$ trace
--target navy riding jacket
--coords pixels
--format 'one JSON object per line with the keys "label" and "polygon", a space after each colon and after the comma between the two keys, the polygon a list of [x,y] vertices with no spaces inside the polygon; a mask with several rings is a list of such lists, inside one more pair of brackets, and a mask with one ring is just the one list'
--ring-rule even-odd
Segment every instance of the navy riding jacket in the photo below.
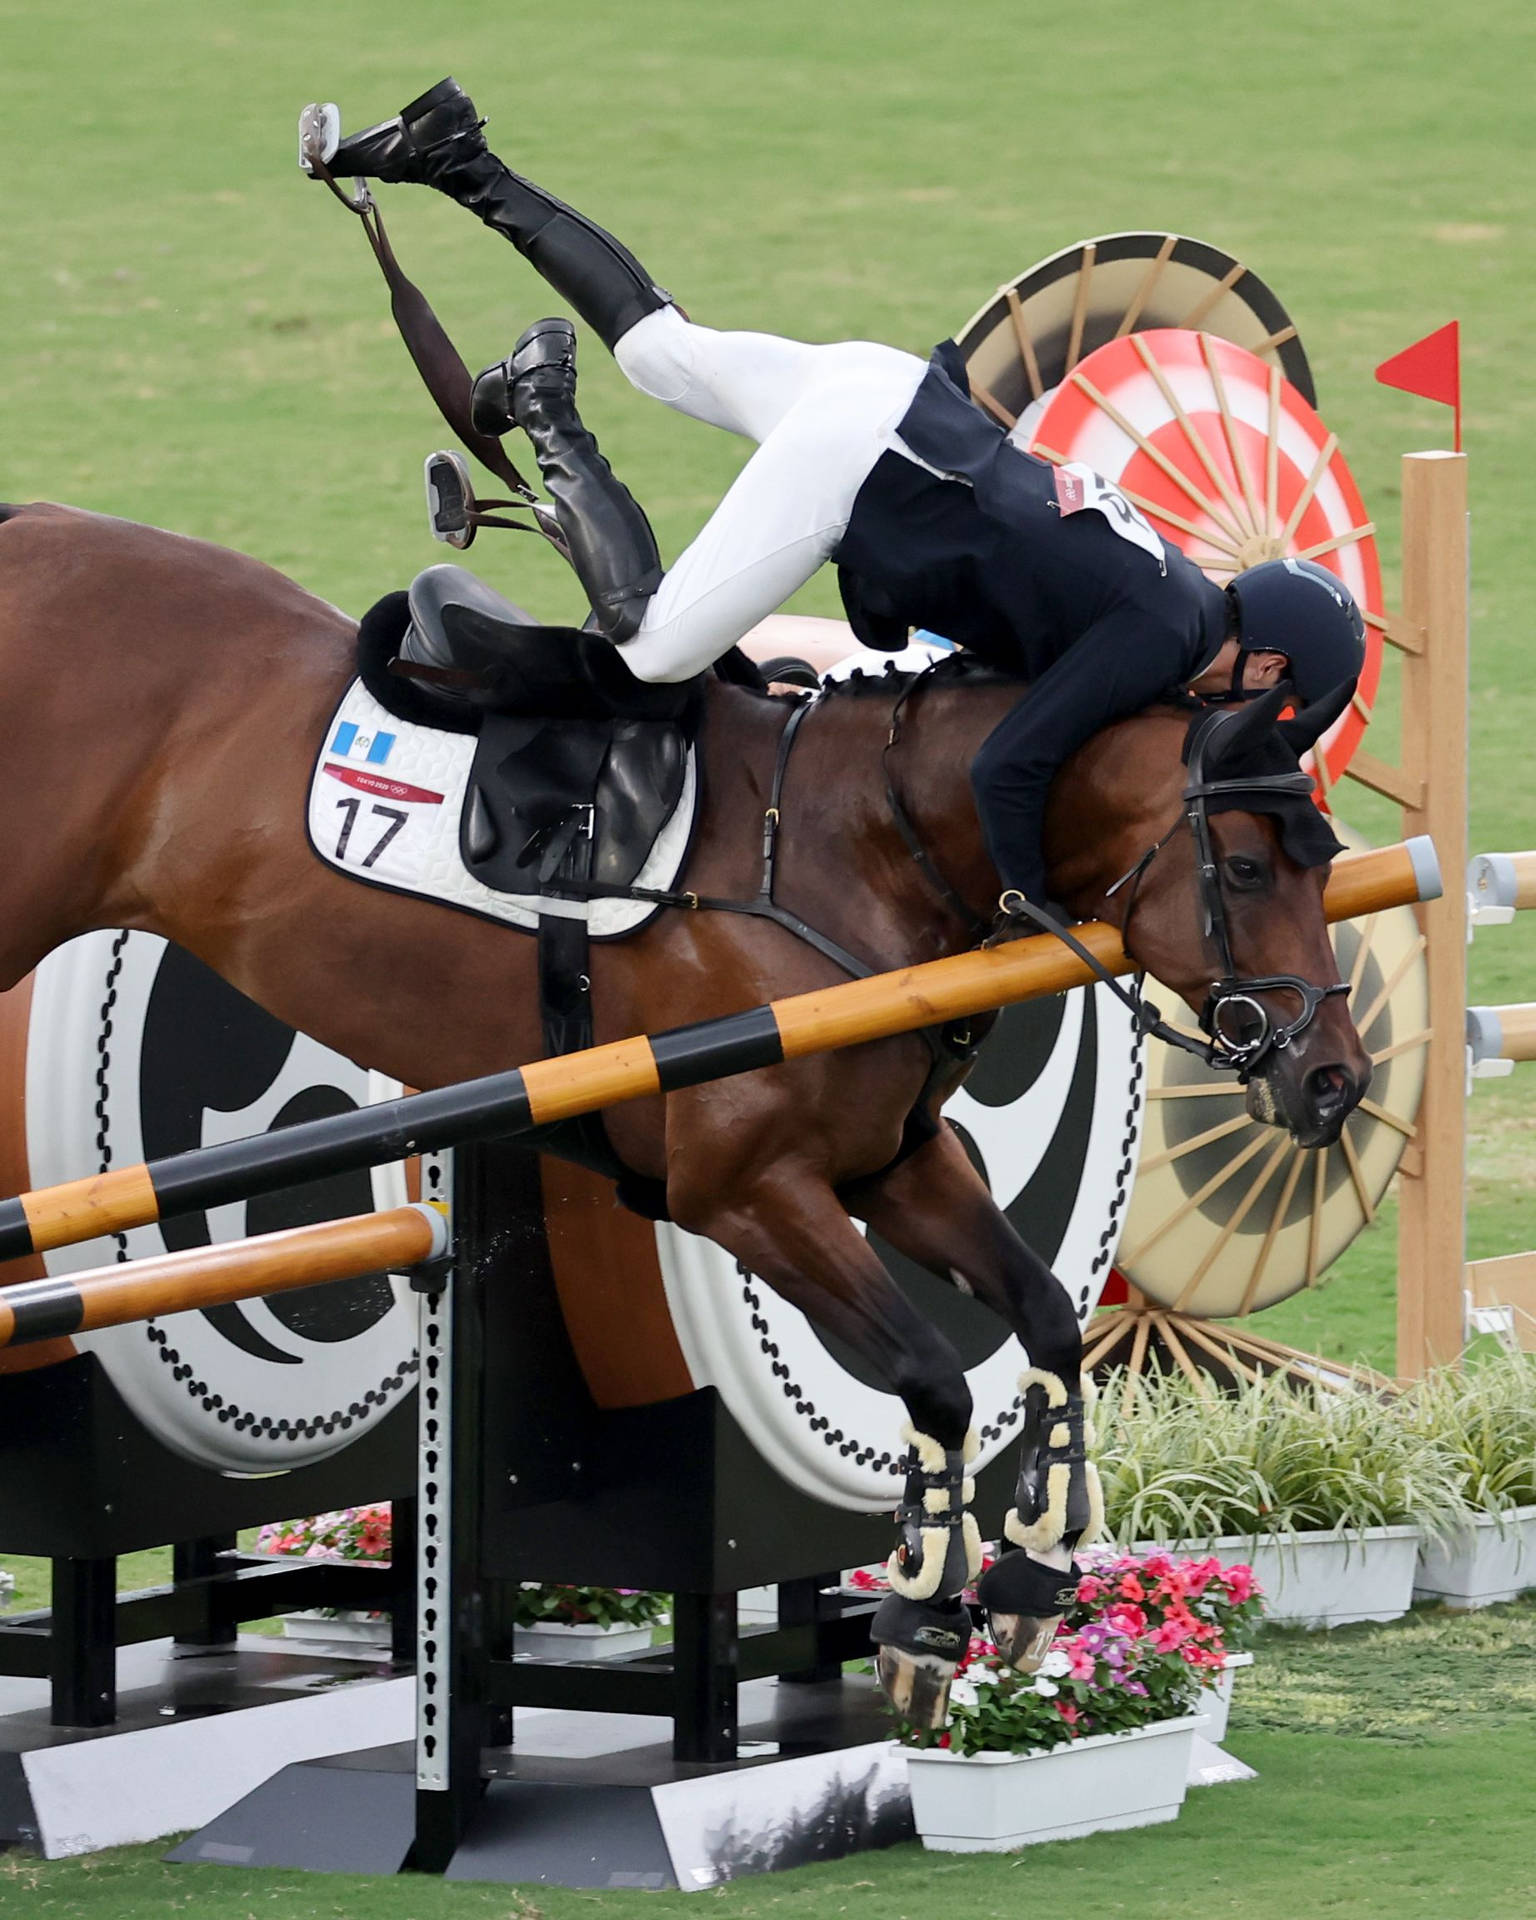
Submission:
{"label": "navy riding jacket", "polygon": [[1027,694],[983,744],[971,776],[988,847],[1004,888],[1017,888],[1038,904],[1047,894],[1041,835],[1049,786],[1061,764],[1096,731],[1186,687],[1214,659],[1228,627],[1225,594],[1174,546],[1162,541],[1163,563],[1116,532],[1103,511],[1062,512],[1052,465],[1017,449],[998,425],[972,403],[963,361],[953,341],[936,348],[930,367],[896,433],[906,450],[885,450],[860,489],[836,556],[843,599],[853,630],[864,644],[897,651],[913,626],[930,629],[1032,683]]}

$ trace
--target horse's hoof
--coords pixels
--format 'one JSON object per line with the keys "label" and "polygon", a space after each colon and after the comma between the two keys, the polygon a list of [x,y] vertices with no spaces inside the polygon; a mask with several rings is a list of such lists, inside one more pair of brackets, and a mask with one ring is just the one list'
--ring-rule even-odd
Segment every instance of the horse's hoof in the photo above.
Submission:
{"label": "horse's hoof", "polygon": [[902,1718],[924,1730],[938,1730],[947,1723],[950,1686],[958,1665],[970,1646],[972,1627],[969,1611],[961,1601],[920,1602],[892,1592],[883,1600],[871,1624],[871,1638],[875,1644],[877,1677],[889,1703]]}
{"label": "horse's hoof", "polygon": [[933,1656],[911,1654],[900,1648],[883,1646],[877,1650],[876,1669],[881,1688],[892,1709],[906,1722],[924,1731],[939,1731],[947,1724],[950,1689],[957,1663],[943,1661]]}
{"label": "horse's hoof", "polygon": [[978,1598],[987,1612],[992,1638],[1004,1660],[1022,1674],[1035,1673],[1050,1647],[1065,1612],[1075,1598],[1080,1569],[1075,1564],[1068,1570],[1052,1569],[1020,1550],[1006,1553],[983,1576],[978,1585]]}

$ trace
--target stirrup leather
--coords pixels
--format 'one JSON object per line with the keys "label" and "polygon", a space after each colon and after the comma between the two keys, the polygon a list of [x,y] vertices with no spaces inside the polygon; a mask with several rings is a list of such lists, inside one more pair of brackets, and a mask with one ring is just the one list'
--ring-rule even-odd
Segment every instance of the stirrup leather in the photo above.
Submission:
{"label": "stirrup leather", "polygon": [[1015,1545],[1037,1553],[1047,1552],[1066,1541],[1072,1546],[1090,1543],[1103,1530],[1103,1502],[1097,1469],[1087,1454],[1096,1439],[1089,1411],[1094,1395],[1092,1382],[1085,1376],[1074,1393],[1055,1373],[1031,1367],[1018,1378],[1024,1401],[1022,1449],[1015,1505],[1004,1520],[1004,1536]]}
{"label": "stirrup leather", "polygon": [[968,1511],[975,1487],[965,1468],[979,1453],[979,1441],[973,1429],[960,1449],[950,1451],[908,1424],[902,1431],[909,1448],[903,1501],[896,1515],[902,1538],[888,1560],[887,1573],[893,1592],[909,1600],[949,1599],[960,1594],[979,1574],[982,1563],[981,1541],[975,1517]]}

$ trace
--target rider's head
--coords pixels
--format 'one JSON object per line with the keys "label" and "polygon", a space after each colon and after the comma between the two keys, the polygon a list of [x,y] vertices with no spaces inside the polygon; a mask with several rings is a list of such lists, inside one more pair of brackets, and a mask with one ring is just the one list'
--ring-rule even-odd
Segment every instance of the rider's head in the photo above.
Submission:
{"label": "rider's head", "polygon": [[1303,704],[1316,701],[1331,689],[1357,677],[1364,663],[1365,622],[1356,601],[1338,576],[1316,562],[1291,558],[1268,561],[1235,575],[1227,590],[1230,615],[1228,636],[1215,659],[1192,686],[1193,692],[1260,691],[1284,679],[1290,680]]}

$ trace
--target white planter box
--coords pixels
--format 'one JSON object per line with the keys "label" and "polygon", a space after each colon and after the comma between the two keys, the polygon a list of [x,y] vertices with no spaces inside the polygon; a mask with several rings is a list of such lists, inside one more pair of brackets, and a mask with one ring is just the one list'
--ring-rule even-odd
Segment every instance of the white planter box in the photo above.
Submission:
{"label": "white planter box", "polygon": [[309,1644],[343,1648],[356,1653],[375,1653],[387,1658],[392,1648],[390,1615],[361,1610],[340,1610],[335,1612],[313,1609],[281,1615],[284,1637]]}
{"label": "white planter box", "polygon": [[1536,1586],[1536,1505],[1515,1510],[1501,1521],[1490,1515],[1477,1517],[1444,1546],[1426,1541],[1420,1549],[1414,1587],[1415,1597],[1437,1598],[1453,1608],[1472,1609],[1512,1600],[1522,1591]]}
{"label": "white planter box", "polygon": [[[1407,1525],[1367,1529],[1359,1533],[1303,1533],[1290,1540],[1274,1536],[1226,1536],[1209,1540],[1171,1543],[1160,1550],[1181,1556],[1214,1555],[1224,1561],[1249,1563],[1265,1596],[1265,1619],[1274,1624],[1329,1628],[1361,1621],[1387,1621],[1403,1616],[1412,1602],[1419,1541],[1418,1528]],[[1159,1549],[1156,1542],[1138,1542],[1129,1550],[1142,1555]]]}
{"label": "white planter box", "polygon": [[1223,1672],[1214,1685],[1202,1687],[1195,1710],[1205,1717],[1207,1724],[1201,1731],[1202,1738],[1218,1747],[1226,1735],[1236,1671],[1253,1663],[1253,1654],[1246,1652],[1226,1654]]}
{"label": "white planter box", "polygon": [[636,1625],[622,1623],[608,1626],[582,1623],[543,1622],[535,1626],[513,1628],[513,1655],[549,1661],[581,1662],[619,1658],[649,1649],[652,1643],[652,1628],[649,1623]]}
{"label": "white planter box", "polygon": [[956,1852],[1006,1851],[1047,1841],[1174,1820],[1185,1798],[1193,1736],[1203,1723],[1201,1715],[1193,1714],[1124,1732],[1091,1736],[1047,1751],[1021,1755],[999,1753],[959,1756],[941,1750],[912,1750],[906,1755],[915,1826],[926,1849]]}
{"label": "white planter box", "polygon": [[766,1585],[739,1591],[737,1598],[739,1624],[743,1626],[767,1624],[776,1625],[778,1621],[778,1589],[776,1585]]}

